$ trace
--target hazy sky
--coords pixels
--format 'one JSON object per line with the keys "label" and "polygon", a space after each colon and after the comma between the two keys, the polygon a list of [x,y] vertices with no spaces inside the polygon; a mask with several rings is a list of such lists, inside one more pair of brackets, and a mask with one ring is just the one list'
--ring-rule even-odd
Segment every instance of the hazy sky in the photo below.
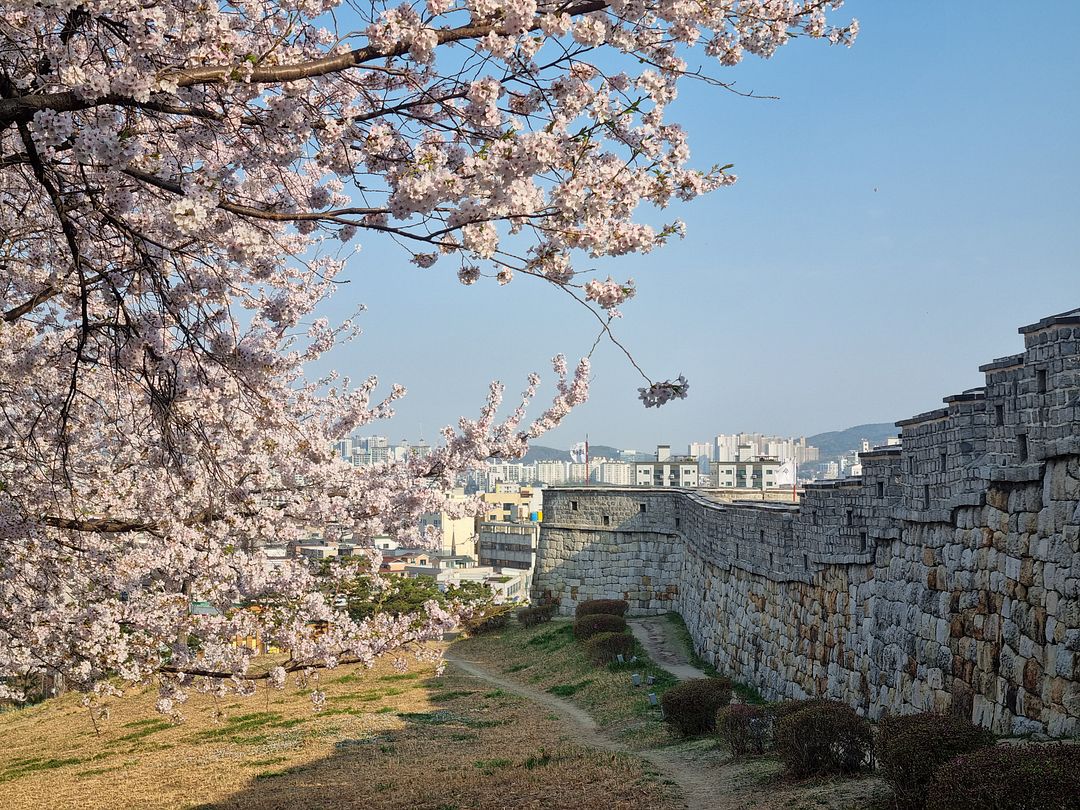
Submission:
{"label": "hazy sky", "polygon": [[[610,345],[595,352],[591,401],[540,443],[565,447],[588,432],[593,442],[641,449],[705,439],[721,431],[808,434],[874,421],[891,421],[936,407],[944,396],[982,383],[977,365],[1023,348],[1016,327],[1080,305],[1080,61],[1071,25],[1074,0],[1025,4],[963,0],[849,0],[842,13],[860,18],[860,37],[852,49],[796,41],[767,62],[751,57],[737,69],[709,68],[744,89],[781,97],[778,101],[745,99],[701,84],[686,84],[670,115],[689,130],[695,164],[734,163],[739,183],[664,214],[688,222],[688,238],[650,255],[588,264],[620,278],[635,277],[639,291],[618,327],[620,337],[654,380],[688,376],[690,399],[647,411],[636,398],[641,378]],[[400,382],[410,389],[394,420],[371,431],[397,439],[433,438],[438,427],[478,411],[492,378],[518,392],[530,370],[548,371],[547,358],[559,351],[574,359],[587,352],[595,336],[591,316],[549,286],[521,276],[505,288],[486,278],[468,289],[458,283],[450,260],[421,271],[395,246],[369,234],[328,312],[344,316],[357,301],[367,304],[361,339],[334,353],[333,365],[356,378],[376,372],[383,383]]]}

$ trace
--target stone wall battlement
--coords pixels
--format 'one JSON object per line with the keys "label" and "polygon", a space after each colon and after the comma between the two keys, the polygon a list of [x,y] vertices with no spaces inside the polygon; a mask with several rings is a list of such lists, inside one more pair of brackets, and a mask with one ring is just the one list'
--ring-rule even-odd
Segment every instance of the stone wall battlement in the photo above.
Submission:
{"label": "stone wall battlement", "polygon": [[598,487],[546,489],[534,584],[534,594],[555,597],[566,612],[588,598],[626,598],[636,614],[680,611],[700,653],[726,671],[757,686],[769,698],[823,695],[845,700],[872,717],[887,711],[952,710],[1003,733],[1080,734],[1080,309],[1022,328],[1025,352],[984,365],[985,387],[944,398],[945,407],[899,422],[902,443],[861,454],[862,477],[807,485],[799,504],[719,501],[709,490]]}

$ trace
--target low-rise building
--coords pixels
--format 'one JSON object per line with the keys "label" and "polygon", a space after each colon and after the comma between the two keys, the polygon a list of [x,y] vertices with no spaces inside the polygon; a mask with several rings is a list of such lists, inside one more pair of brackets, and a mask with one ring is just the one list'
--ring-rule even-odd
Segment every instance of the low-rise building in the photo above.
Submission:
{"label": "low-rise building", "polygon": [[477,547],[479,564],[531,571],[535,561],[536,546],[539,532],[539,523],[516,523],[483,521],[479,526]]}

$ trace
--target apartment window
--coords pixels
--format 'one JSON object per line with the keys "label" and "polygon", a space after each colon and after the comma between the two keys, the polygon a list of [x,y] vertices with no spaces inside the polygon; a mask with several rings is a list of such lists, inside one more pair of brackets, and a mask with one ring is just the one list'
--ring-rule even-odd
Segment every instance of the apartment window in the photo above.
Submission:
{"label": "apartment window", "polygon": [[575,512],[578,511],[578,502],[576,501],[571,501],[570,503],[571,511]]}
{"label": "apartment window", "polygon": [[1017,453],[1018,457],[1021,462],[1027,461],[1028,455],[1028,445],[1027,434],[1021,433],[1016,435],[1017,449]]}
{"label": "apartment window", "polygon": [[930,484],[923,484],[923,508],[927,510],[930,506]]}
{"label": "apartment window", "polygon": [[1036,371],[1036,387],[1038,393],[1043,394],[1047,392],[1047,370],[1041,369]]}
{"label": "apartment window", "polygon": [[884,498],[885,492],[885,483],[882,481],[878,481],[876,485],[877,489],[877,498],[880,499]]}
{"label": "apartment window", "polygon": [[608,515],[603,515],[602,518],[602,523],[605,527],[606,526],[610,525],[610,516]]}
{"label": "apartment window", "polygon": [[1004,404],[995,404],[995,426],[1004,426]]}

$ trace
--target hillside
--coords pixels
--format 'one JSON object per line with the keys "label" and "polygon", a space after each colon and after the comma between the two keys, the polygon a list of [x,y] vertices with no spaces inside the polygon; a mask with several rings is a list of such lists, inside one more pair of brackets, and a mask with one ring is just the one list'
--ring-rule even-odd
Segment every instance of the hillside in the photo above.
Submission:
{"label": "hillside", "polygon": [[895,437],[898,433],[898,428],[892,423],[871,423],[851,427],[843,430],[827,432],[806,437],[808,444],[818,447],[820,451],[820,458],[824,460],[834,458],[859,449],[863,439],[869,440],[872,446],[884,444],[889,437]]}
{"label": "hillside", "polygon": [[496,810],[517,806],[528,796],[534,807],[672,808],[678,804],[637,758],[600,751],[573,740],[564,721],[517,696],[497,690],[451,667],[442,677],[433,677],[433,664],[414,664],[409,672],[399,673],[388,656],[370,670],[354,665],[321,673],[319,686],[326,694],[326,709],[315,715],[309,693],[294,683],[267,696],[219,701],[194,691],[182,709],[187,721],[175,725],[155,713],[156,687],[132,688],[122,697],[108,700],[111,715],[96,732],[76,692],[24,710],[0,711],[0,806],[6,810],[91,810],[179,808],[210,810],[272,810],[283,807],[334,810],[390,810],[397,808]]}

